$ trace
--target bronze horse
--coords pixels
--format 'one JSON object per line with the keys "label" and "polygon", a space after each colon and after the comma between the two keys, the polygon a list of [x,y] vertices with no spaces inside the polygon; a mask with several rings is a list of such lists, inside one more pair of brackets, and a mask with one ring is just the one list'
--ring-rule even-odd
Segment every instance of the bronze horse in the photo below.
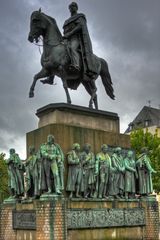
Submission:
{"label": "bronze horse", "polygon": [[94,78],[90,78],[88,81],[84,79],[83,70],[83,64],[81,60],[81,72],[71,72],[69,69],[70,62],[70,58],[69,54],[67,50],[67,44],[63,38],[59,30],[55,20],[51,17],[43,13],[39,10],[40,11],[35,11],[31,14],[30,25],[30,32],[28,38],[29,41],[38,43],[40,37],[42,36],[43,40],[43,52],[41,58],[41,63],[42,67],[41,71],[37,73],[34,77],[33,82],[30,88],[29,97],[34,97],[34,89],[38,79],[48,78],[40,82],[46,83],[53,84],[54,76],[59,76],[62,80],[64,89],[66,93],[67,99],[67,103],[71,104],[71,99],[69,93],[68,88],[76,90],[81,82],[91,97],[89,103],[89,107],[93,108],[93,102],[96,109],[98,109],[97,95],[96,93],[97,89],[95,83],[95,81],[98,77],[100,75],[107,94],[111,99],[114,99],[114,91],[112,86],[112,82],[107,63],[105,60],[94,55],[95,60],[97,67],[97,74],[94,75]]}

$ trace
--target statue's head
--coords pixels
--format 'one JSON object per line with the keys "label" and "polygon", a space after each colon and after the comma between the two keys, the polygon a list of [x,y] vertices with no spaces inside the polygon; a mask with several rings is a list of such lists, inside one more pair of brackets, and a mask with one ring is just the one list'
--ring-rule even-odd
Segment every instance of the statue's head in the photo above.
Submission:
{"label": "statue's head", "polygon": [[34,154],[35,152],[35,147],[34,146],[30,146],[29,149],[29,154]]}
{"label": "statue's head", "polygon": [[103,153],[107,153],[108,149],[108,146],[105,144],[104,143],[101,147],[101,149]]}
{"label": "statue's head", "polygon": [[119,156],[120,155],[122,150],[121,147],[117,147],[115,150],[115,154],[116,152]]}
{"label": "statue's head", "polygon": [[15,149],[13,148],[12,147],[9,151],[10,154],[15,154]]}
{"label": "statue's head", "polygon": [[54,136],[50,134],[49,136],[48,134],[47,141],[49,144],[53,144],[55,140]]}
{"label": "statue's head", "polygon": [[142,149],[141,147],[141,153],[143,153],[147,154],[149,151],[147,147],[143,147]]}
{"label": "statue's head", "polygon": [[127,154],[128,158],[132,158],[134,154],[132,150],[129,150]]}
{"label": "statue's head", "polygon": [[78,143],[74,143],[72,147],[73,150],[80,151],[80,144]]}
{"label": "statue's head", "polygon": [[88,143],[86,143],[83,148],[83,150],[87,153],[89,153],[91,149],[91,145]]}
{"label": "statue's head", "polygon": [[78,4],[76,2],[72,2],[69,6],[69,9],[71,13],[76,13],[78,10]]}

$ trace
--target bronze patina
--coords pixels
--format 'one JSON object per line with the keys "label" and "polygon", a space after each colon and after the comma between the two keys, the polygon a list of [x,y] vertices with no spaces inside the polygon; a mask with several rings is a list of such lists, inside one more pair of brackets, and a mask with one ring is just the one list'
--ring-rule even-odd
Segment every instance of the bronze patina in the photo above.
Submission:
{"label": "bronze patina", "polygon": [[[37,151],[35,150],[34,146],[29,146],[29,156],[24,165],[15,151],[15,149],[10,149],[10,155],[7,161],[9,179],[10,199],[20,199],[26,194],[26,198],[38,198],[42,195],[47,197],[55,195],[62,195],[64,190],[68,193],[69,198],[87,198],[108,200],[121,199],[133,199],[141,197],[149,197],[153,191],[152,178],[152,174],[157,172],[152,167],[150,161],[148,151],[146,148],[141,149],[141,153],[137,159],[135,157],[135,153],[130,149],[125,150],[120,147],[116,147],[111,149],[105,143],[101,147],[101,151],[95,154],[91,151],[91,144],[88,143],[84,144],[82,151],[79,143],[74,143],[70,151],[66,155],[66,164],[64,164],[64,155],[60,145],[56,143],[53,135],[48,135],[47,142],[41,145]],[[64,184],[64,176],[66,172],[67,174],[66,184]],[[25,184],[24,184],[24,176],[25,178]]]}

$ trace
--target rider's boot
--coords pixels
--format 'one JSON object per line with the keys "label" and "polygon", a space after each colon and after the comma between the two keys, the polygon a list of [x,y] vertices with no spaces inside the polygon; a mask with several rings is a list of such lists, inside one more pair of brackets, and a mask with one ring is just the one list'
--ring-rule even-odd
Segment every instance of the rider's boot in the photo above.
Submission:
{"label": "rider's boot", "polygon": [[53,85],[54,81],[54,76],[50,76],[45,79],[43,80],[39,80],[44,84],[48,84]]}

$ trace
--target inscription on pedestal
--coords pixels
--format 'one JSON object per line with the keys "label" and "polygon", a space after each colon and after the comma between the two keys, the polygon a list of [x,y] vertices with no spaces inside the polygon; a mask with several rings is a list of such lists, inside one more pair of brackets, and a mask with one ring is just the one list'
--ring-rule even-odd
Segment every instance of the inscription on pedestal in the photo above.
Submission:
{"label": "inscription on pedestal", "polygon": [[96,228],[117,227],[137,226],[141,226],[145,225],[145,215],[144,208],[120,209],[115,209],[71,209],[68,211],[67,220],[67,225],[68,229],[79,229]]}
{"label": "inscription on pedestal", "polygon": [[36,230],[36,211],[32,210],[27,210],[19,211],[13,210],[12,215],[13,213],[13,221],[12,223],[13,229],[32,230]]}

